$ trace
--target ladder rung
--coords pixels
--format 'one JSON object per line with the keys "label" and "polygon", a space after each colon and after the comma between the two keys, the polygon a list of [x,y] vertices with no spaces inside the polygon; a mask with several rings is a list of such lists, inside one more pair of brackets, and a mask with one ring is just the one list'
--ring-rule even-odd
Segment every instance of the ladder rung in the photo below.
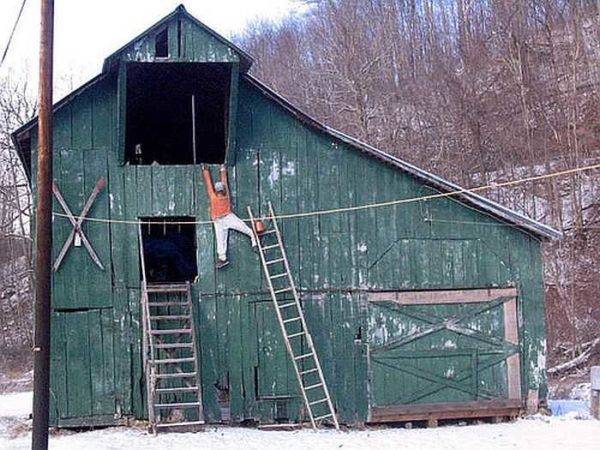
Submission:
{"label": "ladder rung", "polygon": [[192,357],[188,358],[175,358],[169,359],[153,360],[149,361],[154,364],[171,364],[188,362],[192,362],[196,359]]}
{"label": "ladder rung", "polygon": [[158,316],[150,316],[150,320],[174,320],[189,319],[191,315],[162,315]]}
{"label": "ladder rung", "polygon": [[193,348],[193,343],[191,342],[187,343],[183,342],[185,343],[174,343],[158,344],[154,345],[154,348],[159,349],[165,349],[186,348]]}
{"label": "ladder rung", "polygon": [[154,335],[176,334],[191,333],[192,329],[168,329],[164,330],[152,330],[150,333]]}
{"label": "ladder rung", "polygon": [[201,406],[199,402],[188,402],[186,403],[176,403],[158,404],[154,404],[155,409],[156,408],[188,408]]}
{"label": "ladder rung", "polygon": [[186,426],[203,425],[206,423],[203,421],[193,421],[189,422],[185,422],[157,423],[156,426],[158,428],[164,428]]}
{"label": "ladder rung", "polygon": [[304,388],[303,387],[304,391],[312,390],[322,386],[324,385],[322,383],[318,383]]}
{"label": "ladder rung", "polygon": [[259,236],[264,236],[270,234],[276,233],[276,230],[274,229],[270,229],[272,230],[265,231],[259,234]]}
{"label": "ladder rung", "polygon": [[266,265],[269,265],[284,261],[284,258],[280,258],[278,259],[267,261],[266,260]]}
{"label": "ladder rung", "polygon": [[170,302],[166,301],[168,302],[149,302],[147,303],[149,307],[153,307],[172,306],[189,306],[189,302]]}
{"label": "ladder rung", "polygon": [[274,291],[274,293],[275,295],[286,292],[292,291],[292,288],[290,287],[286,288],[285,288]]}
{"label": "ladder rung", "polygon": [[314,421],[318,421],[329,417],[333,417],[333,414],[329,413],[327,414],[313,419]]}
{"label": "ladder rung", "polygon": [[301,320],[301,316],[289,319],[283,320],[284,325],[285,324]]}
{"label": "ladder rung", "polygon": [[270,277],[270,279],[277,279],[283,277],[287,275],[287,273],[280,273],[282,274],[278,274]]}
{"label": "ladder rung", "polygon": [[184,372],[180,372],[182,373],[171,373],[157,374],[154,376],[158,379],[173,378],[189,378],[194,377],[196,376],[196,372],[188,372],[190,373]]}
{"label": "ladder rung", "polygon": [[314,355],[311,353],[308,354],[303,355],[296,357],[294,357],[294,360],[298,360],[305,359]]}
{"label": "ladder rung", "polygon": [[278,305],[279,310],[280,309],[284,309],[291,306],[296,305],[296,304],[295,300],[294,302],[287,303],[282,305]]}
{"label": "ladder rung", "polygon": [[318,370],[318,368],[312,368],[314,369],[310,369],[305,371],[300,372],[300,374],[301,376],[311,373],[317,372]]}
{"label": "ladder rung", "polygon": [[325,402],[329,401],[327,400],[329,399],[325,398],[320,400],[314,401],[309,403],[310,406],[318,404]]}
{"label": "ladder rung", "polygon": [[271,245],[263,247],[262,248],[263,251],[272,249],[280,247],[279,244],[273,244],[275,245]]}
{"label": "ladder rung", "polygon": [[198,386],[185,386],[187,387],[167,388],[157,388],[155,392],[161,394],[175,393],[182,392],[191,392],[196,391],[198,390]]}
{"label": "ladder rung", "polygon": [[305,334],[306,334],[303,330],[302,332],[296,333],[288,336],[288,339],[301,336]]}
{"label": "ladder rung", "polygon": [[184,283],[160,284],[152,284],[148,283],[146,286],[146,290],[149,292],[163,292],[167,293],[172,292],[187,292],[188,288],[188,284]]}

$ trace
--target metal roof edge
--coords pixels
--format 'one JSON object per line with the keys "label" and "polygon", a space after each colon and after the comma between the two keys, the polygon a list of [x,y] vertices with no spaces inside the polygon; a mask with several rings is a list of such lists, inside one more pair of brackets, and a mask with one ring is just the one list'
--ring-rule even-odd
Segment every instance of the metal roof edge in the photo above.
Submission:
{"label": "metal roof edge", "polygon": [[[380,160],[391,164],[425,182],[438,190],[445,192],[459,191],[465,189],[458,185],[422,169],[359,140],[343,133],[318,121],[254,77],[245,73],[243,77],[269,97],[281,105],[296,117],[323,132]],[[562,237],[562,233],[549,226],[545,225],[511,209],[501,205],[480,195],[470,192],[459,192],[455,196],[483,211],[489,213],[496,218],[508,222],[537,236],[548,239],[557,239]]]}

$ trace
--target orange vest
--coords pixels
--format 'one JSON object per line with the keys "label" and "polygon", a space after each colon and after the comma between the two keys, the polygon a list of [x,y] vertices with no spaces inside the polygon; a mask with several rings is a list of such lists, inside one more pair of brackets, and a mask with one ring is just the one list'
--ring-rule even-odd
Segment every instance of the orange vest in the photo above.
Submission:
{"label": "orange vest", "polygon": [[210,215],[213,220],[225,216],[231,212],[231,204],[229,196],[229,191],[225,177],[221,180],[225,185],[226,196],[218,196],[215,191],[209,171],[207,170],[203,172],[203,176],[210,202]]}
{"label": "orange vest", "polygon": [[213,192],[209,192],[210,206],[210,212],[212,220],[225,216],[231,212],[231,205],[228,193],[224,196],[219,196]]}

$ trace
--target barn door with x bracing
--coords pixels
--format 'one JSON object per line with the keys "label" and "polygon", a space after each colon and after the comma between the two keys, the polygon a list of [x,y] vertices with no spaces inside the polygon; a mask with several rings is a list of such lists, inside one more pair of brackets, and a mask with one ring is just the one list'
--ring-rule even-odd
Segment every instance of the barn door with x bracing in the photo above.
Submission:
{"label": "barn door with x bracing", "polygon": [[502,289],[482,289],[454,291],[400,292],[385,292],[369,293],[368,339],[370,347],[371,422],[427,419],[432,417],[441,418],[477,417],[511,415],[521,407],[520,365],[518,338],[516,288]]}

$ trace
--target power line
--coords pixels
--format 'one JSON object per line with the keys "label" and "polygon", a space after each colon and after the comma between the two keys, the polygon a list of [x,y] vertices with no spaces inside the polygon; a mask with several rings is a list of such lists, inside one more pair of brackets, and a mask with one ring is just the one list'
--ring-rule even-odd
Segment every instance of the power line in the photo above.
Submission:
{"label": "power line", "polygon": [[23,12],[27,0],[23,0],[21,6],[14,24],[6,46],[1,59],[0,62],[0,67],[1,67],[5,60],[9,50],[13,37]]}
{"label": "power line", "polygon": [[[349,212],[385,207],[429,200],[452,197],[461,194],[474,193],[497,188],[517,185],[529,182],[542,180],[585,171],[600,169],[600,163],[592,165],[568,169],[560,171],[492,184],[471,188],[466,188],[448,192],[422,196],[354,206],[287,214],[276,215],[276,219],[290,219],[306,217],[310,217]],[[95,218],[73,216],[74,219],[81,219],[85,221],[105,223],[111,223],[132,224],[137,225],[141,223],[151,225],[161,225],[165,222],[155,221],[123,220]],[[191,221],[169,222],[170,225],[203,225],[214,223],[210,220],[208,221]],[[52,214],[56,217],[68,218],[70,216],[56,212]],[[270,219],[270,217],[265,216],[257,219]]]}

